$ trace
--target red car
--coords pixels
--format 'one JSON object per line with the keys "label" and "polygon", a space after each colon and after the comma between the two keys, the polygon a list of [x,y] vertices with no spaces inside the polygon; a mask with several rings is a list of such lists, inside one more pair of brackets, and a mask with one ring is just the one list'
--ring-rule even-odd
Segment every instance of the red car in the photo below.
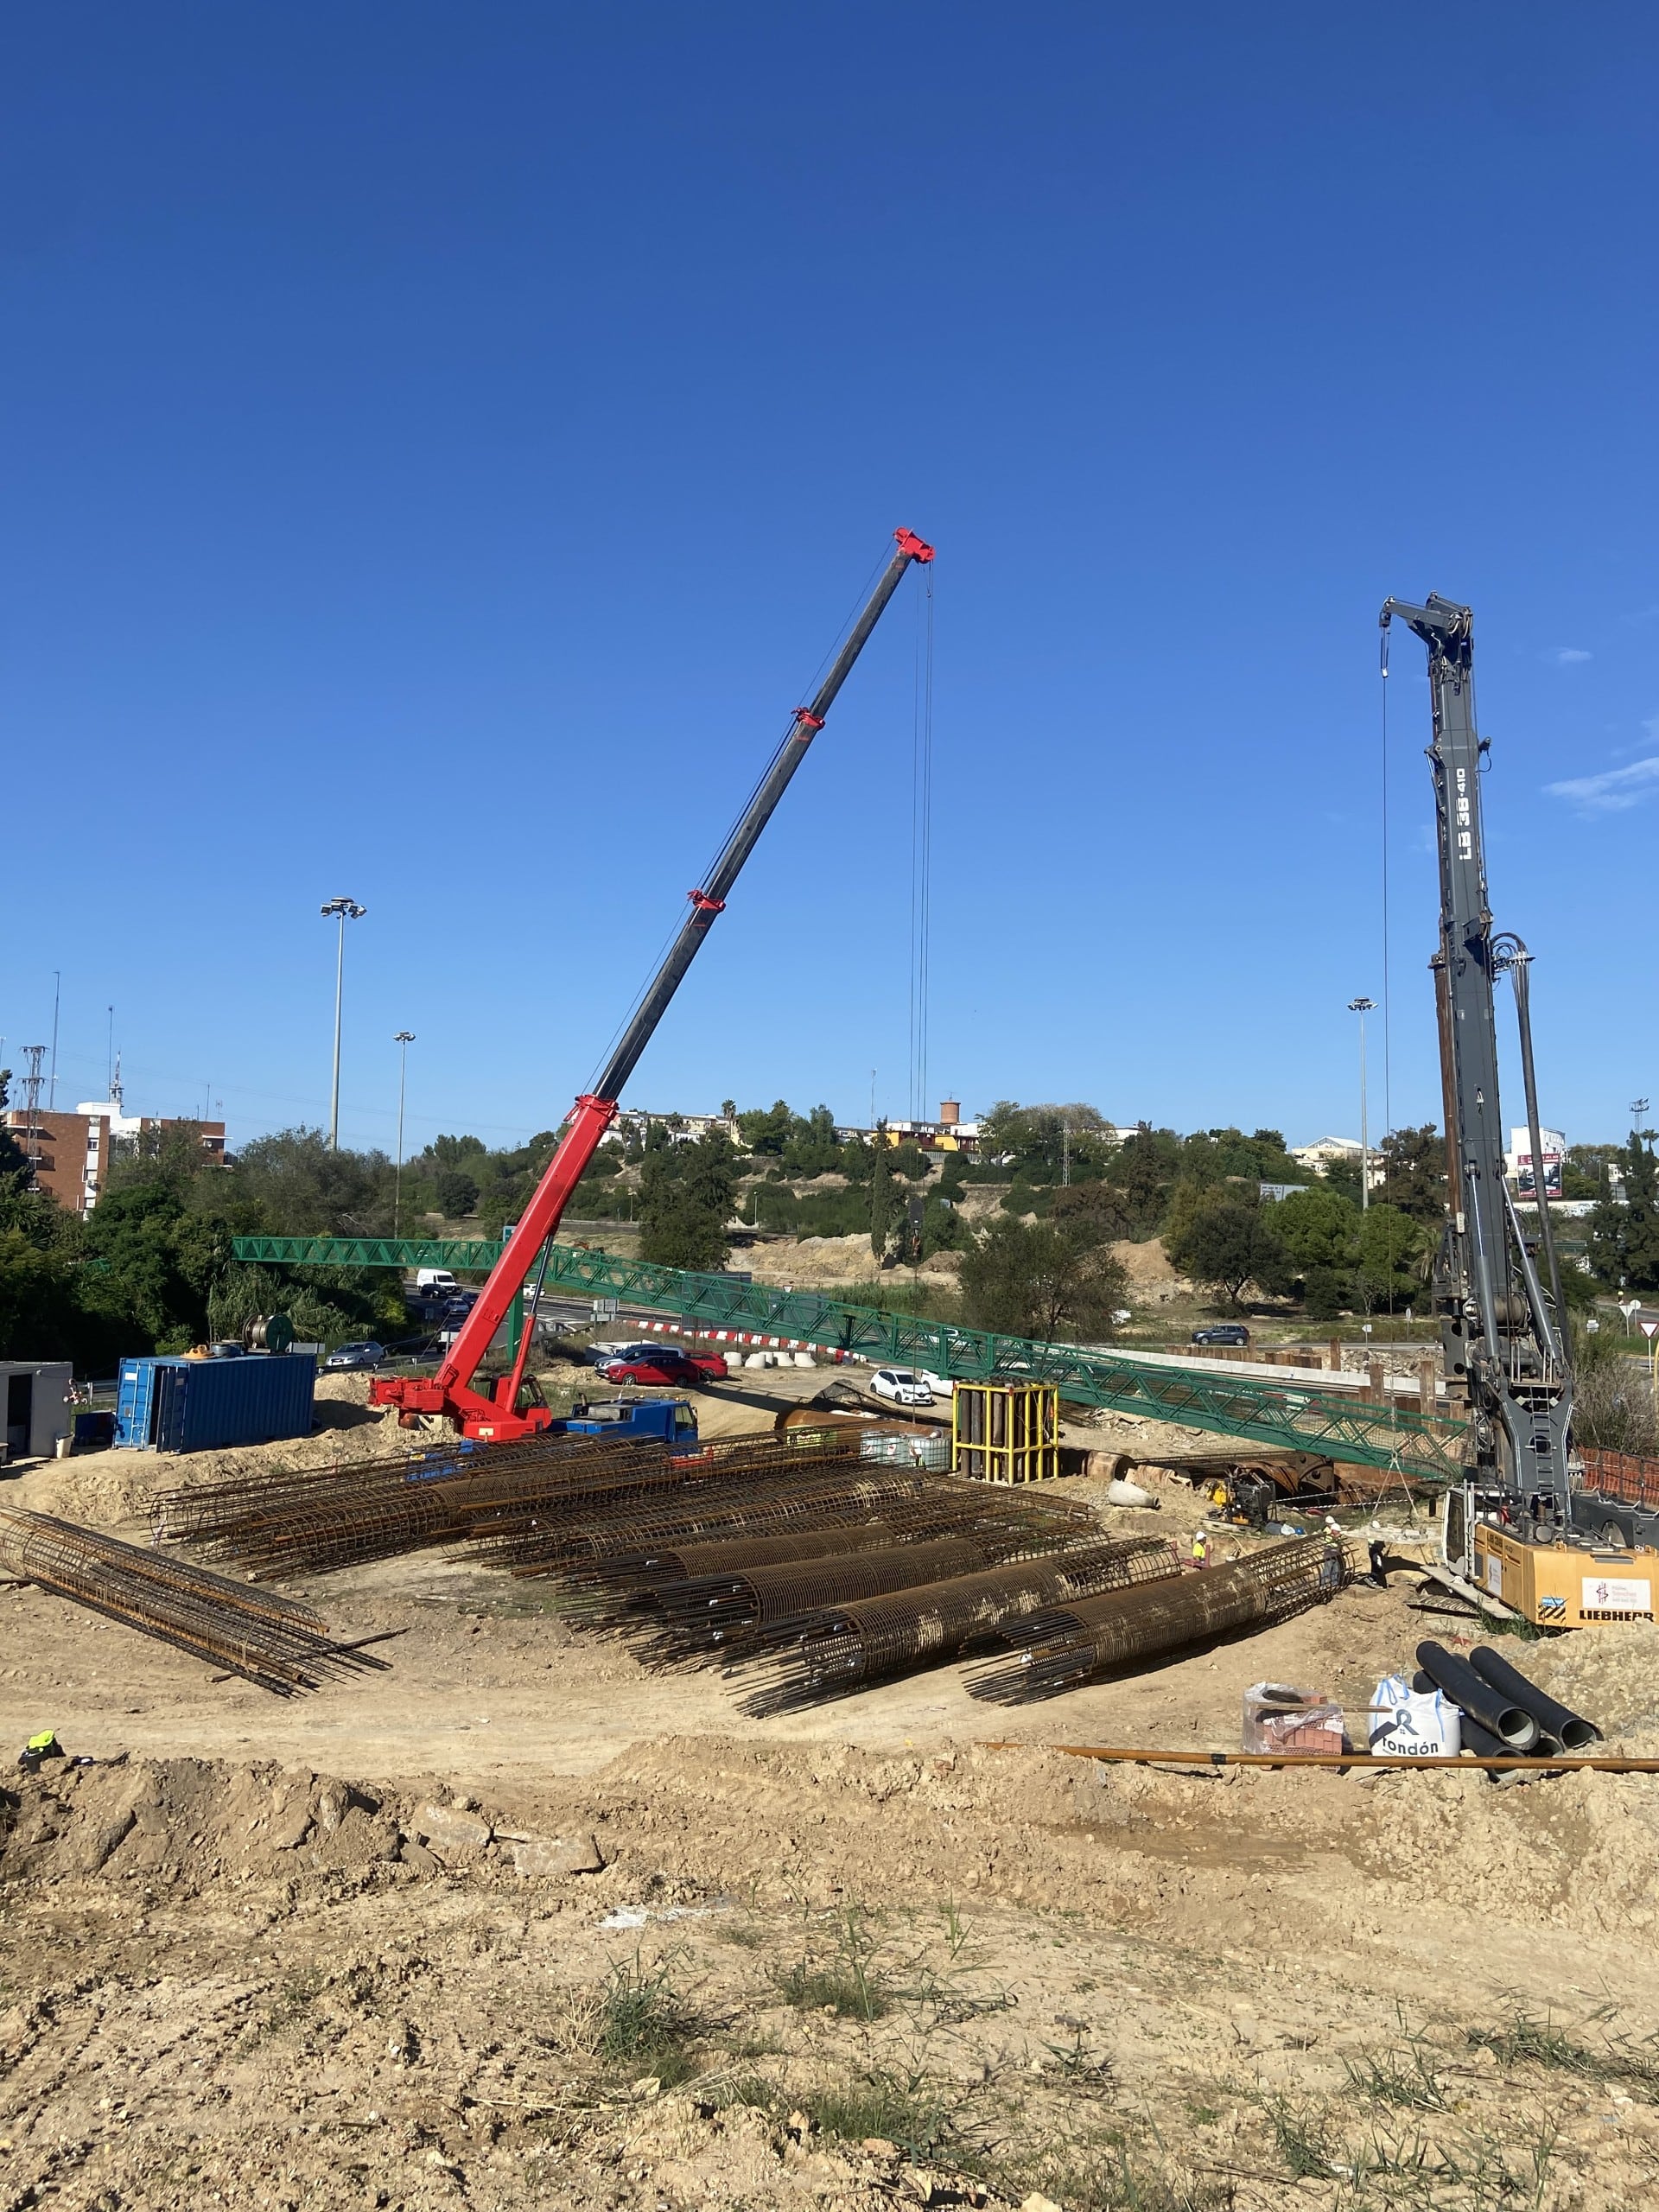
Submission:
{"label": "red car", "polygon": [[677,1347],[662,1346],[638,1357],[607,1362],[598,1370],[612,1382],[648,1386],[697,1387],[711,1380],[726,1381],[728,1369],[721,1355],[707,1353],[689,1354]]}

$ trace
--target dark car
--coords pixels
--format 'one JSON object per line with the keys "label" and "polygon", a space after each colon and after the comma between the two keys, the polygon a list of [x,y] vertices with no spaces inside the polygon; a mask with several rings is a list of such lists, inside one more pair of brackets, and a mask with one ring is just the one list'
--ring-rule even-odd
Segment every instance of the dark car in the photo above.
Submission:
{"label": "dark car", "polygon": [[696,1387],[712,1380],[726,1380],[728,1371],[723,1357],[708,1354],[689,1355],[675,1347],[654,1346],[642,1349],[635,1355],[607,1362],[601,1370],[609,1382],[674,1388]]}
{"label": "dark car", "polygon": [[1190,1340],[1192,1344],[1231,1346],[1248,1346],[1251,1341],[1249,1330],[1244,1325],[1234,1323],[1221,1323],[1193,1330]]}
{"label": "dark car", "polygon": [[324,1362],[324,1369],[331,1370],[351,1370],[378,1368],[385,1357],[385,1347],[374,1340],[359,1340],[341,1344],[327,1355]]}

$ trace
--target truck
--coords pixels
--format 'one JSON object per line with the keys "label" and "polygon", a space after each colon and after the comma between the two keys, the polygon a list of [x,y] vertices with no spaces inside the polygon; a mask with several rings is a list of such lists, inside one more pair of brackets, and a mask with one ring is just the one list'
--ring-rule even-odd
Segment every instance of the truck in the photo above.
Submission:
{"label": "truck", "polygon": [[534,1296],[541,1295],[552,1240],[567,1204],[620,1110],[621,1094],[753,849],[891,599],[912,565],[931,563],[935,549],[906,528],[895,531],[884,569],[807,705],[796,709],[753,793],[699,884],[687,893],[690,909],[593,1084],[574,1101],[562,1139],[461,1332],[432,1377],[378,1377],[371,1386],[371,1402],[397,1408],[400,1423],[413,1427],[432,1415],[446,1420],[466,1438],[486,1442],[515,1440],[548,1429],[553,1418],[525,1369],[532,1332],[525,1332],[506,1372],[480,1385],[480,1366],[515,1300],[534,1275]]}

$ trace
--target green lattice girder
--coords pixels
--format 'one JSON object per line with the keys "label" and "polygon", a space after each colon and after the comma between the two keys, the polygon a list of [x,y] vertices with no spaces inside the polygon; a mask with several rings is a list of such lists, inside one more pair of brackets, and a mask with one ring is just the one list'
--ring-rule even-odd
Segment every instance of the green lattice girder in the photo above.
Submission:
{"label": "green lattice girder", "polygon": [[[1418,1408],[1363,1400],[1353,1394],[1230,1374],[1224,1362],[1175,1366],[1138,1360],[1132,1354],[1021,1339],[854,1306],[818,1292],[778,1289],[723,1274],[690,1273],[582,1248],[555,1244],[549,1257],[547,1287],[677,1317],[711,1332],[725,1331],[778,1344],[856,1352],[877,1363],[903,1363],[964,1380],[1040,1380],[1056,1383],[1068,1401],[1205,1430],[1266,1446],[1304,1451],[1432,1480],[1461,1480],[1464,1425],[1426,1417]],[[486,1241],[254,1237],[235,1239],[236,1258],[287,1266],[443,1266],[485,1271],[500,1256],[501,1245]]]}

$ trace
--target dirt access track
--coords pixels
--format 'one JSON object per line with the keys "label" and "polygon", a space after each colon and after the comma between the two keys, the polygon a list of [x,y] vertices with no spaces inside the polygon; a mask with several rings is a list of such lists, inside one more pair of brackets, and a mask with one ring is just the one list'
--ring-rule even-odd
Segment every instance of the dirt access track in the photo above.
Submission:
{"label": "dirt access track", "polygon": [[[389,1672],[305,1699],[278,1700],[31,1588],[0,1589],[0,1743],[48,1727],[99,1764],[10,1776],[0,1856],[0,2209],[181,2207],[854,2208],[925,2203],[1094,2207],[1626,2207],[1659,2198],[1659,1969],[1654,1942],[1659,1777],[1580,1775],[1497,1786],[1480,1776],[1105,1768],[1044,1748],[1061,1742],[1236,1745],[1241,1690],[1261,1677],[1335,1690],[1354,1708],[1426,1632],[1404,1586],[1360,1590],[1270,1631],[1010,1715],[973,1703],[950,1668],[785,1720],[747,1721],[712,1673],[647,1677],[618,1649],[572,1637],[546,1591],[423,1554],[305,1585],[342,1637],[391,1630]],[[1518,1649],[1522,1662],[1632,1751],[1659,1752],[1659,1629],[1599,1629]],[[118,1478],[72,1465],[21,1484],[42,1506],[107,1481],[105,1523],[135,1535]],[[1173,1489],[1162,1515],[1102,1517],[1178,1529],[1192,1511]]]}

